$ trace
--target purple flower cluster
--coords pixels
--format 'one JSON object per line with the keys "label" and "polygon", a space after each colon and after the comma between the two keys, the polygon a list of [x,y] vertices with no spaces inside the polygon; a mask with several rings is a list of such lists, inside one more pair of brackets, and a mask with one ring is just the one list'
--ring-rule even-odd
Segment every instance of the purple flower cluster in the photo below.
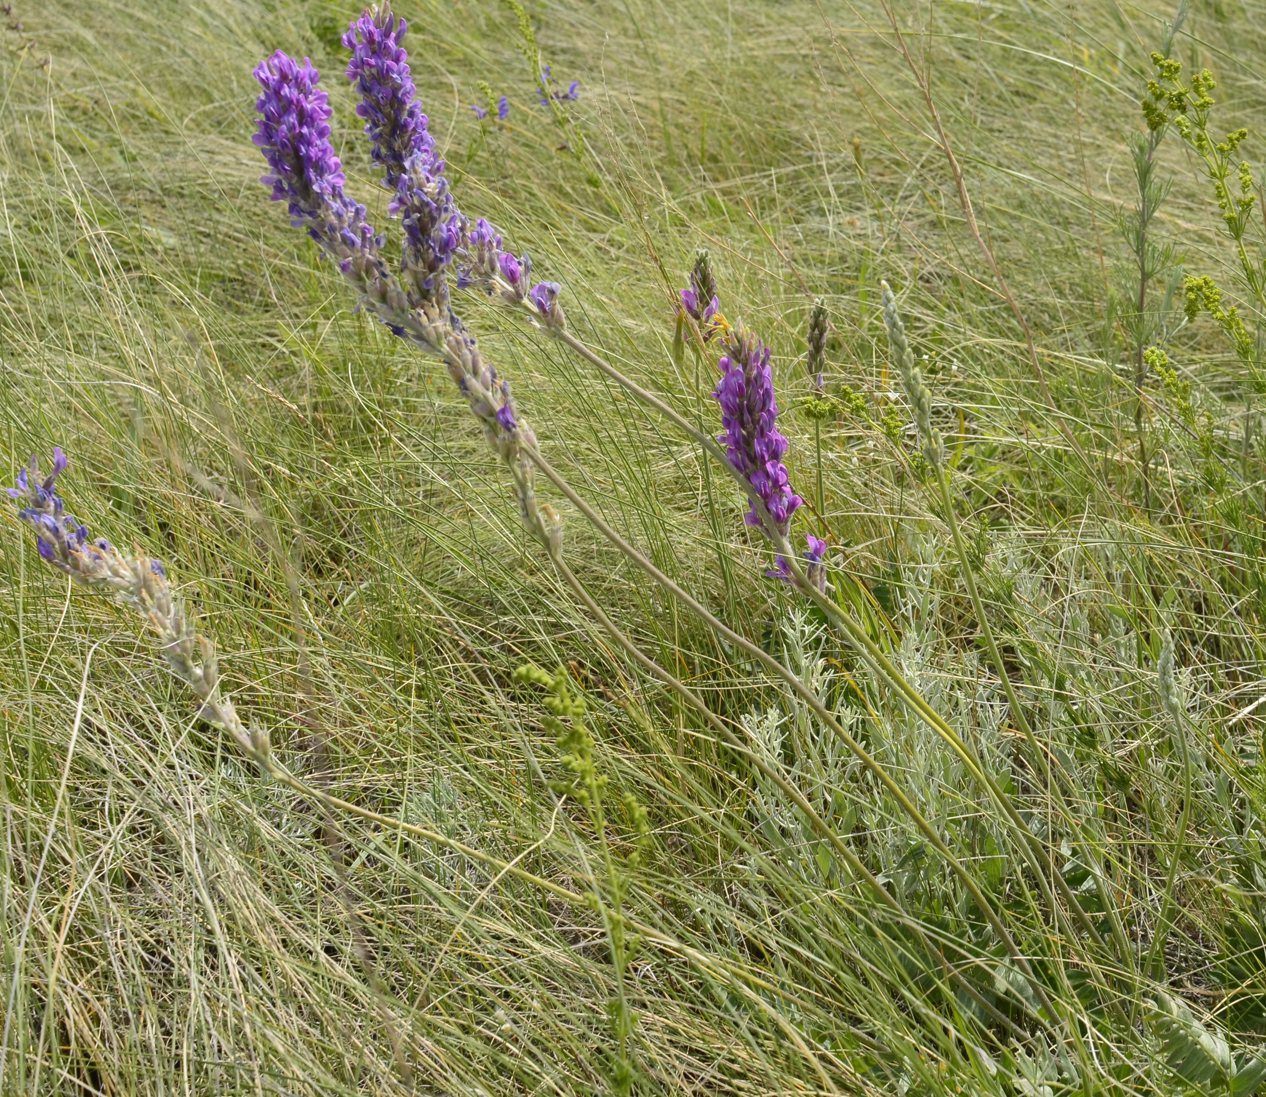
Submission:
{"label": "purple flower cluster", "polygon": [[301,66],[279,50],[253,70],[263,90],[256,104],[260,116],[253,141],[261,150],[272,172],[260,178],[272,191],[272,201],[287,201],[292,224],[306,229],[311,237],[338,261],[345,275],[372,276],[382,264],[378,254],[382,243],[366,220],[365,207],[351,200],[344,192],[345,176],[330,141],[330,110],[326,93],[318,87],[319,74],[306,58]]}
{"label": "purple flower cluster", "polygon": [[[758,338],[739,327],[732,328],[720,311],[715,279],[706,253],[700,253],[692,269],[689,287],[680,291],[681,309],[697,323],[705,343],[719,341],[721,353],[718,364],[722,376],[713,393],[721,407],[723,432],[717,439],[725,446],[728,463],[746,481],[753,498],[745,523],[761,529],[776,544],[785,543],[792,517],[804,500],[793,491],[783,460],[789,443],[777,428],[778,411],[770,366],[770,351]],[[806,577],[819,591],[826,589],[826,542],[810,534],[803,555]],[[789,581],[795,577],[789,559],[780,553],[768,576]]]}
{"label": "purple flower cluster", "polygon": [[551,65],[546,64],[541,71],[541,79],[538,84],[538,99],[541,105],[548,106],[551,101],[576,101],[579,97],[580,81],[572,81],[565,91],[551,91],[550,86],[552,79]]}
{"label": "purple flower cluster", "polygon": [[24,504],[19,511],[19,518],[32,526],[37,535],[37,551],[42,559],[55,565],[68,559],[71,553],[80,552],[88,545],[90,538],[88,529],[73,517],[65,513],[64,502],[53,490],[56,479],[67,467],[69,462],[61,448],[55,447],[52,470],[49,475],[42,478],[36,457],[32,456],[28,466],[18,473],[15,487],[6,489],[9,497]]}
{"label": "purple flower cluster", "polygon": [[[84,577],[117,554],[111,544],[103,539],[93,539],[86,526],[65,512],[64,500],[54,490],[55,481],[68,468],[69,462],[61,447],[54,447],[52,471],[46,476],[42,476],[36,456],[31,456],[27,467],[18,472],[15,487],[5,489],[9,498],[22,503],[17,516],[29,524],[37,534],[36,547],[41,558],[63,572]],[[162,564],[152,559],[148,564],[155,575],[164,576]]]}
{"label": "purple flower cluster", "polygon": [[[759,339],[745,332],[738,332],[726,340],[719,363],[722,376],[713,394],[721,405],[723,432],[719,439],[725,445],[729,462],[740,473],[763,504],[777,533],[783,536],[787,534],[791,517],[803,501],[791,488],[786,467],[781,461],[789,443],[776,427],[777,410],[770,367],[770,352]],[[747,524],[761,528],[766,527],[759,509],[754,502],[746,518]]]}
{"label": "purple flower cluster", "polygon": [[342,38],[343,45],[353,52],[347,70],[347,77],[357,88],[362,98],[356,113],[365,120],[365,131],[372,141],[372,156],[385,170],[384,185],[394,190],[410,159],[418,153],[434,155],[434,144],[428,129],[428,121],[417,98],[407,54],[402,44],[407,28],[405,19],[393,17],[389,7],[385,6],[376,13],[366,10],[349,28]]}

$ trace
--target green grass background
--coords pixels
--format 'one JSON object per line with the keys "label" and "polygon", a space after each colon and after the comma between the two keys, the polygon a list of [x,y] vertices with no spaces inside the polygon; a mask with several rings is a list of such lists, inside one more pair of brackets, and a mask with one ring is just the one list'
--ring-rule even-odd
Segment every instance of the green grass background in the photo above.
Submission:
{"label": "green grass background", "polygon": [[[568,666],[587,696],[601,771],[649,810],[652,844],[630,884],[629,912],[682,947],[642,946],[627,979],[639,1092],[693,1094],[1147,1094],[1235,1092],[1229,1076],[1266,1044],[1266,852],[1262,843],[1262,456],[1247,377],[1207,319],[1183,326],[1177,299],[1166,312],[1167,350],[1211,425],[1204,450],[1153,380],[1145,400],[1151,467],[1145,506],[1122,308],[1133,292],[1120,218],[1135,202],[1127,144],[1167,6],[1099,1],[898,4],[897,18],[960,161],[976,216],[1032,331],[1050,394],[1038,387],[1020,330],[973,236],[923,99],[881,7],[844,0],[553,0],[528,4],[543,55],[562,82],[583,82],[570,129],[539,107],[514,14],[493,0],[402,0],[414,75],[464,211],[490,218],[543,276],[561,281],[571,329],[711,432],[713,365],[674,350],[674,299],[698,247],[710,249],[726,309],[769,340],[805,528],[830,535],[838,583],[904,672],[981,754],[1051,852],[1047,868],[1083,897],[1105,940],[1081,938],[1051,914],[997,811],[953,756],[861,670],[836,635],[761,574],[770,561],[742,526],[743,499],[682,439],[584,363],[473,299],[458,302],[552,459],[615,526],[726,621],[803,672],[946,838],[1037,966],[1059,1016],[1038,1015],[1009,987],[1004,953],[955,878],[898,808],[777,682],[646,582],[562,500],[568,559],[622,628],[796,783],[921,925],[939,935],[1001,1021],[946,979],[825,851],[752,765],[620,653],[521,530],[505,476],[442,370],[354,312],[340,280],[259,186],[250,68],[276,48],[314,59],[329,87],[350,188],[388,225],[345,81],[339,36],[356,9],[326,0],[14,2],[0,58],[0,466],[65,447],[67,506],[103,536],[159,557],[215,642],[239,710],[294,768],[363,806],[435,829],[582,892],[602,881],[601,854],[584,813],[549,790],[562,770],[538,698],[509,682],[521,662]],[[6,1094],[595,1094],[610,1084],[612,960],[599,917],[442,849],[322,812],[269,783],[204,725],[134,619],[47,572],[15,519],[0,525],[0,1091]],[[917,450],[878,308],[881,278],[894,285],[946,432],[974,570],[1043,749],[1071,788],[1063,815],[1012,725],[943,522],[911,461]],[[1264,7],[1255,0],[1198,4],[1174,53],[1218,73],[1218,127],[1261,124]],[[1233,284],[1233,257],[1192,161],[1171,141],[1160,156],[1171,190],[1154,228],[1182,268]],[[867,414],[842,413],[822,430],[822,501],[803,359],[805,318],[816,294],[832,313],[827,382],[862,394]],[[469,108],[483,79],[513,104],[506,126],[482,128]],[[1179,718],[1165,709],[1158,674],[1164,628],[1173,636]],[[1166,1024],[1156,1003],[1177,998],[1191,1013]]]}

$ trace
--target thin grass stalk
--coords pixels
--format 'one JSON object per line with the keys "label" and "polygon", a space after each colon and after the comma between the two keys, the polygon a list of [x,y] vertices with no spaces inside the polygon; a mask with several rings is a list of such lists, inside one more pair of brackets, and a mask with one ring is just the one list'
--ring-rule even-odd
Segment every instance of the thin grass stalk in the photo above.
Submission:
{"label": "thin grass stalk", "polygon": [[[1024,974],[1052,1018],[1060,1016],[1041,987],[1031,966],[1002,921],[971,875],[905,792],[884,768],[839,722],[837,718],[796,675],[768,653],[726,625],[655,565],[608,524],[568,483],[540,453],[536,446],[524,445],[523,452],[541,473],[616,547],[642,571],[681,601],[723,638],[736,645],[785,682],[810,708],[823,723],[883,786],[961,881],[1020,972]],[[971,756],[964,743],[950,730],[950,742],[958,742],[970,767]],[[982,774],[977,762],[974,772]]]}
{"label": "thin grass stalk", "polygon": [[[785,539],[775,547],[797,573],[796,585],[827,613],[832,622],[845,633],[877,676],[888,682],[922,720],[949,745],[1004,812],[1012,826],[1024,837],[1021,849],[1030,849],[1029,859],[1056,917],[1060,909],[1048,882],[1048,872],[1083,930],[1098,942],[1100,936],[1061,877],[1054,872],[1049,853],[1022,820],[1007,796],[989,775],[974,752],[896,668],[865,631],[839,611],[839,607],[803,575],[794,550]],[[655,409],[698,442],[734,479],[759,511],[764,503],[752,492],[749,484],[731,465],[716,441],[696,429],[667,403],[625,375],[566,329],[544,327],[533,315],[532,328],[553,335],[643,403]],[[529,454],[539,468],[539,452]],[[560,487],[550,472],[543,472]],[[619,537],[608,525],[611,536]]]}

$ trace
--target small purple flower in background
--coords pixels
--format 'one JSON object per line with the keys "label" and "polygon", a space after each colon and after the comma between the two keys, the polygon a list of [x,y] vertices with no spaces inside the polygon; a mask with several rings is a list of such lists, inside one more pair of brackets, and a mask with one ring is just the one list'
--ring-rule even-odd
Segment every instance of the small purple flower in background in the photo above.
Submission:
{"label": "small purple flower in background", "polygon": [[680,291],[680,296],[683,309],[698,323],[705,340],[710,339],[720,329],[720,325],[724,323],[724,318],[717,322],[720,312],[718,299],[714,294],[701,309],[699,305],[700,298],[699,291],[692,288],[687,288]]}
{"label": "small purple flower in background", "polygon": [[541,78],[538,84],[538,100],[542,106],[549,106],[551,101],[576,101],[579,97],[580,81],[572,81],[566,91],[550,91],[550,85],[552,78],[550,65],[544,65],[541,71]]}
{"label": "small purple flower in background", "polygon": [[[727,338],[719,365],[723,375],[713,394],[721,405],[723,432],[718,439],[725,445],[730,463],[747,481],[755,495],[762,501],[778,534],[786,536],[792,515],[803,501],[791,488],[786,469],[781,460],[787,449],[787,439],[776,429],[777,407],[773,389],[769,349],[758,339],[744,331]],[[745,520],[750,525],[764,529],[764,520],[754,503]]]}
{"label": "small purple flower in background", "polygon": [[[510,112],[510,104],[507,96],[503,95],[498,100],[496,106],[496,114],[498,121],[503,122],[507,119]],[[475,104],[470,107],[480,121],[488,119],[490,114],[489,110],[479,105]]]}

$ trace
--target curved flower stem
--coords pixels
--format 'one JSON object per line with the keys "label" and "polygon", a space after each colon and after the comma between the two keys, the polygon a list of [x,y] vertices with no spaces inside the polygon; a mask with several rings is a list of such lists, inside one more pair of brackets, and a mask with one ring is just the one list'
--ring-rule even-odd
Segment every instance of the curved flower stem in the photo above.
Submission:
{"label": "curved flower stem", "polygon": [[[907,702],[918,717],[949,745],[1004,812],[1012,826],[1024,836],[1023,847],[1029,851],[1028,859],[1057,918],[1060,909],[1049,884],[1051,877],[1082,929],[1096,942],[1101,937],[1049,859],[1050,853],[1032,832],[996,781],[990,776],[974,752],[904,676],[863,629],[840,611],[838,605],[807,580],[792,545],[784,538],[774,547],[791,564],[798,588],[808,595],[852,642],[875,673],[884,680]],[[760,510],[764,506],[741,475],[732,467],[716,441],[696,428],[658,396],[638,384],[565,329],[548,328],[533,317],[533,327],[557,338],[644,404],[653,408],[697,442],[726,469]],[[540,454],[534,451],[528,454],[541,471],[567,494],[553,471],[542,468]],[[535,314],[529,303],[527,310]]]}
{"label": "curved flower stem", "polygon": [[[979,885],[905,791],[873,756],[851,735],[806,684],[790,670],[751,641],[727,626],[612,528],[563,478],[534,446],[523,445],[523,452],[546,478],[615,546],[634,564],[695,613],[716,632],[784,681],[862,764],[878,780],[960,880],[1010,956],[1015,966],[1025,975],[1043,1007],[1053,1019],[1060,1016],[1040,985],[1033,969]],[[979,779],[986,780],[977,760],[948,725],[941,721],[951,746],[956,746],[965,763]],[[933,711],[920,696],[923,706],[921,713]],[[901,682],[905,681],[894,667],[890,670]],[[919,696],[911,685],[904,683],[914,696]]]}

